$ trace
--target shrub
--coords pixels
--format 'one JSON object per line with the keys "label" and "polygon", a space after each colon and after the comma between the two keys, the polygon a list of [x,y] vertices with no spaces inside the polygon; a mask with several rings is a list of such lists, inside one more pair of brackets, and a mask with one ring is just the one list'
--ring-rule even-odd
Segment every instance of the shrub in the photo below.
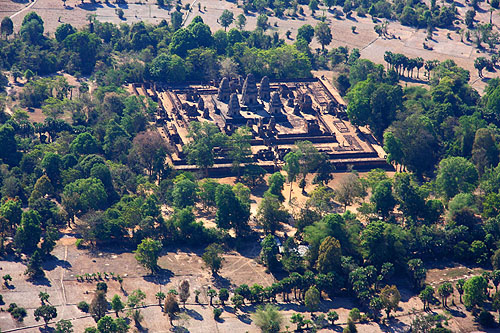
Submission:
{"label": "shrub", "polygon": [[75,242],[75,244],[77,248],[78,249],[82,249],[83,247],[83,239],[77,239]]}
{"label": "shrub", "polygon": [[5,304],[3,299],[3,295],[0,295],[0,305],[4,305]]}
{"label": "shrub", "polygon": [[104,282],[98,282],[96,288],[97,290],[101,290],[105,292],[107,292],[108,288],[107,284]]}
{"label": "shrub", "polygon": [[25,308],[19,307],[18,307],[16,303],[11,303],[7,311],[10,312],[11,316],[17,321],[22,322],[23,320],[27,315]]}
{"label": "shrub", "polygon": [[223,311],[221,310],[223,309],[218,308],[214,308],[213,311],[214,318],[215,320],[219,320],[220,317]]}
{"label": "shrub", "polygon": [[86,302],[84,301],[82,301],[78,303],[77,308],[83,312],[87,313],[89,310],[89,304]]}
{"label": "shrub", "polygon": [[480,324],[482,326],[486,328],[491,328],[496,327],[496,324],[494,316],[488,311],[484,310],[482,310],[479,315],[478,317],[478,321]]}

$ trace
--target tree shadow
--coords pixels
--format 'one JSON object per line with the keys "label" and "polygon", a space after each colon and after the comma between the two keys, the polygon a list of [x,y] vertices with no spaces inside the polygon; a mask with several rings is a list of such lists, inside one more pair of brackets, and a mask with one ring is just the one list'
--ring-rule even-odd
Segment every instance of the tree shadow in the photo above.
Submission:
{"label": "tree shadow", "polygon": [[129,8],[127,3],[119,3],[116,5],[122,9],[127,9]]}
{"label": "tree shadow", "polygon": [[381,330],[381,331],[386,332],[393,332],[391,333],[398,332],[408,332],[408,325],[395,318],[390,318],[389,320],[385,320],[389,323],[383,324],[385,323],[380,323],[378,324]]}
{"label": "tree shadow", "polygon": [[246,324],[250,325],[252,321],[249,315],[245,313],[240,313],[236,315],[236,318],[242,322]]}
{"label": "tree shadow", "polygon": [[148,282],[164,285],[169,284],[170,280],[174,275],[172,271],[164,268],[159,267],[154,275],[149,275],[143,276],[143,279]]}
{"label": "tree shadow", "polygon": [[91,3],[81,3],[77,5],[75,5],[81,9],[89,11],[96,11],[98,7],[104,7],[101,5],[99,5]]}
{"label": "tree shadow", "polygon": [[463,312],[462,311],[449,308],[447,308],[447,309],[452,316],[454,317],[465,318],[466,316],[467,315]]}
{"label": "tree shadow", "polygon": [[188,308],[184,309],[184,311],[187,315],[194,319],[194,320],[201,321],[203,320],[203,316],[200,313],[193,309],[187,309]]}
{"label": "tree shadow", "polygon": [[48,333],[55,332],[55,329],[51,327],[46,326],[48,327],[43,326],[45,327],[41,327],[40,326],[39,331],[43,333]]}
{"label": "tree shadow", "polygon": [[15,286],[11,284],[5,285],[6,284],[2,285],[9,290],[11,290],[15,289]]}
{"label": "tree shadow", "polygon": [[224,288],[228,288],[232,285],[231,284],[230,280],[217,274],[217,275],[212,278],[214,286],[218,288],[219,289]]}
{"label": "tree shadow", "polygon": [[62,268],[67,269],[71,268],[72,266],[67,260],[63,260],[59,259],[56,257],[52,256],[52,258],[48,260],[43,263],[43,269],[48,271],[52,271],[53,270],[59,266]]}
{"label": "tree shadow", "polygon": [[45,276],[43,277],[29,280],[33,285],[40,286],[45,286],[49,287],[52,286],[50,281]]}
{"label": "tree shadow", "polygon": [[358,21],[355,17],[351,16],[350,16],[346,18],[347,20],[355,22],[359,22]]}
{"label": "tree shadow", "polygon": [[182,326],[173,326],[171,329],[172,332],[179,333],[188,333],[189,331],[188,329]]}

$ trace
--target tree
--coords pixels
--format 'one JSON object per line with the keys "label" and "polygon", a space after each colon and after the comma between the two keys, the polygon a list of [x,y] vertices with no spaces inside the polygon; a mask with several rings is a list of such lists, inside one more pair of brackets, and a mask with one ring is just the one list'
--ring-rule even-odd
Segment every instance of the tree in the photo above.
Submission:
{"label": "tree", "polygon": [[21,251],[25,253],[31,253],[36,250],[41,236],[41,219],[40,215],[37,211],[33,210],[29,210],[22,213],[21,223],[17,229],[15,237],[15,243],[17,248]]}
{"label": "tree", "polygon": [[306,44],[310,44],[314,36],[315,32],[314,28],[310,25],[309,24],[305,24],[300,27],[297,32],[297,40],[300,39],[302,39],[308,43]]}
{"label": "tree", "polygon": [[484,57],[479,57],[474,60],[474,67],[478,70],[478,74],[480,78],[483,78],[483,72],[482,74],[483,69],[487,66],[489,60]]}
{"label": "tree", "polygon": [[339,318],[339,316],[337,312],[335,311],[330,311],[327,313],[327,317],[330,322],[331,320],[331,324],[332,326],[335,325],[335,320],[336,322]]}
{"label": "tree", "polygon": [[208,168],[214,164],[215,153],[214,152],[214,148],[223,144],[226,137],[221,133],[216,125],[206,122],[191,122],[188,137],[192,140],[183,148],[186,151],[188,163],[197,165],[200,168],[205,170],[205,175],[208,175]]}
{"label": "tree", "polygon": [[266,192],[275,196],[282,202],[284,201],[284,197],[282,193],[284,187],[285,179],[283,175],[279,172],[275,172],[270,176],[268,180],[268,184],[269,188]]}
{"label": "tree", "polygon": [[313,312],[317,310],[321,301],[320,293],[316,287],[312,286],[306,291],[304,300],[306,308],[312,313]]}
{"label": "tree", "polygon": [[392,182],[389,180],[385,180],[378,183],[374,189],[372,195],[370,199],[375,206],[376,211],[385,219],[394,208],[396,201],[393,195],[392,188]]}
{"label": "tree", "polygon": [[142,321],[143,317],[140,311],[140,307],[143,307],[145,304],[144,300],[146,299],[146,294],[140,289],[136,289],[129,295],[127,300],[127,304],[129,308],[127,315],[133,319],[136,327],[140,327],[140,321]]}
{"label": "tree", "polygon": [[50,305],[42,305],[35,310],[34,314],[36,321],[39,321],[41,317],[43,319],[45,323],[45,327],[47,327],[49,321],[56,318],[57,316],[57,310],[54,306]]}
{"label": "tree", "polygon": [[477,305],[482,305],[486,298],[486,292],[488,284],[484,277],[480,276],[475,276],[465,281],[463,288],[464,293],[463,298],[463,303],[468,307],[474,307]]}
{"label": "tree", "polygon": [[180,309],[175,295],[169,293],[165,301],[165,305],[164,308],[169,317],[170,325],[172,325],[172,319],[176,316],[174,315],[180,311]]}
{"label": "tree", "polygon": [[464,292],[464,285],[466,280],[464,279],[460,279],[456,281],[455,288],[456,288],[460,298],[460,303],[462,303],[462,296]]}
{"label": "tree", "polygon": [[188,299],[190,295],[190,291],[189,290],[190,286],[188,281],[187,280],[183,280],[180,285],[179,292],[179,298],[183,305],[185,309],[185,304]]}
{"label": "tree", "polygon": [[94,69],[99,51],[101,47],[101,40],[96,34],[85,31],[80,31],[66,37],[64,41],[65,48],[75,51],[78,56],[73,60],[76,67],[84,74],[90,74]]}
{"label": "tree", "polygon": [[394,311],[398,308],[401,297],[399,291],[395,285],[392,286],[386,285],[381,291],[379,296],[383,303],[387,316],[388,319],[390,315],[390,311]]}
{"label": "tree", "polygon": [[13,24],[12,20],[8,17],[4,17],[1,22],[0,27],[0,29],[1,35],[5,36],[5,39],[13,33]]}
{"label": "tree", "polygon": [[101,318],[105,316],[108,308],[108,302],[106,299],[106,295],[104,291],[100,290],[98,290],[95,294],[90,305],[89,312],[95,321],[97,323]]}
{"label": "tree", "polygon": [[226,32],[227,28],[228,27],[233,23],[234,19],[234,14],[230,11],[226,9],[223,12],[219,18],[219,22]]}
{"label": "tree", "polygon": [[260,328],[262,332],[271,333],[275,333],[279,332],[281,324],[283,320],[282,316],[277,307],[268,303],[265,307],[261,306],[258,306],[255,313],[252,314],[252,318],[256,325]]}
{"label": "tree", "polygon": [[472,148],[472,161],[474,162],[479,175],[483,175],[485,169],[489,167],[493,167],[497,165],[499,161],[499,151],[496,145],[493,135],[489,129],[483,128],[479,128],[476,132]]}
{"label": "tree", "polygon": [[264,200],[262,200],[258,207],[257,214],[258,223],[263,227],[265,233],[269,233],[274,234],[276,231],[281,229],[281,223],[285,223],[288,222],[289,214],[287,210],[283,206],[276,196],[266,194]]}
{"label": "tree", "polygon": [[238,180],[240,179],[241,167],[241,163],[246,163],[250,161],[251,154],[251,146],[250,141],[252,138],[251,132],[245,127],[239,128],[229,137],[229,148],[228,157],[232,160],[232,164],[233,172],[236,171]]}
{"label": "tree", "polygon": [[291,317],[291,323],[293,323],[297,325],[297,331],[301,331],[303,326],[305,325],[304,321],[304,317],[302,314],[298,313],[294,313]]}
{"label": "tree", "polygon": [[119,317],[119,312],[123,311],[125,305],[122,301],[119,295],[115,294],[112,299],[111,302],[111,307],[115,313],[116,317]]}
{"label": "tree", "polygon": [[230,185],[222,184],[216,188],[215,198],[217,210],[215,221],[218,227],[222,229],[227,229],[234,228],[237,237],[245,234],[248,230],[248,220],[250,216],[250,207],[249,203],[245,203],[238,199]]}
{"label": "tree", "polygon": [[227,289],[225,288],[221,288],[219,291],[219,299],[223,307],[225,306],[225,302],[229,299],[229,293]]}
{"label": "tree", "polygon": [[75,28],[70,24],[65,23],[60,25],[59,25],[56,30],[55,35],[56,39],[59,43],[63,43],[66,37],[76,32]]}
{"label": "tree", "polygon": [[285,164],[283,168],[287,173],[288,182],[290,183],[289,202],[291,202],[292,194],[292,182],[296,181],[297,176],[300,172],[300,155],[296,152],[292,151],[287,154],[284,158]]}
{"label": "tree", "polygon": [[326,274],[330,272],[336,272],[342,266],[340,261],[342,253],[341,250],[341,246],[338,240],[328,235],[322,242],[319,248],[318,254],[318,258],[315,266],[317,270],[321,273]]}
{"label": "tree", "polygon": [[113,320],[110,316],[105,316],[99,320],[97,324],[97,331],[100,333],[124,333],[128,332],[129,327],[125,319],[121,318],[117,318]]}
{"label": "tree", "polygon": [[257,21],[256,26],[264,31],[265,31],[268,29],[269,25],[268,20],[268,16],[264,14],[260,14],[257,18]]}
{"label": "tree", "polygon": [[412,259],[408,261],[408,270],[409,276],[415,290],[419,290],[421,288],[426,277],[427,271],[422,260],[418,258],[414,259]]}
{"label": "tree", "polygon": [[142,242],[137,246],[137,250],[134,251],[136,260],[147,269],[149,269],[152,274],[156,271],[158,267],[157,263],[158,259],[162,246],[160,241],[157,241],[150,238],[142,239]]}
{"label": "tree", "polygon": [[420,292],[419,297],[423,303],[424,307],[424,309],[422,310],[426,311],[430,302],[432,302],[434,298],[434,290],[431,285],[426,285],[424,289]]}
{"label": "tree", "polygon": [[314,30],[315,32],[315,36],[318,40],[322,47],[323,52],[324,51],[325,45],[329,45],[331,43],[332,39],[332,35],[330,27],[324,22],[319,22],[316,26]]}
{"label": "tree", "polygon": [[244,14],[239,14],[236,19],[236,26],[239,28],[237,29],[243,30],[247,22],[247,20]]}
{"label": "tree", "polygon": [[30,259],[28,263],[27,268],[24,274],[29,276],[30,279],[35,279],[44,276],[44,272],[42,268],[42,261],[41,256],[39,250],[35,250]]}
{"label": "tree", "polygon": [[213,306],[213,298],[217,296],[217,291],[211,288],[210,287],[207,291],[207,296],[208,296],[210,300],[209,301],[210,306]]}
{"label": "tree", "polygon": [[347,325],[343,330],[342,332],[345,333],[356,333],[358,332],[355,324],[352,319],[348,318]]}
{"label": "tree", "polygon": [[34,45],[40,45],[44,39],[43,35],[44,31],[44,23],[41,17],[33,11],[30,11],[24,18],[19,32],[23,40],[28,43]]}
{"label": "tree", "polygon": [[437,291],[438,293],[441,297],[444,307],[447,307],[447,300],[452,294],[454,289],[453,288],[452,284],[449,282],[445,282],[438,287]]}
{"label": "tree", "polygon": [[[163,300],[167,297],[166,296],[165,293],[161,292],[159,292],[155,294],[155,298],[158,299],[159,305],[161,308]],[[162,310],[163,312],[163,307]]]}
{"label": "tree", "polygon": [[352,204],[355,200],[357,198],[361,197],[365,195],[365,191],[362,183],[357,173],[349,173],[346,177],[339,181],[339,185],[336,189],[336,200],[344,205],[344,210],[346,210],[347,206]]}
{"label": "tree", "polygon": [[218,244],[210,244],[205,250],[202,256],[202,260],[203,260],[207,268],[210,268],[212,275],[216,276],[221,268],[223,263],[224,259],[221,255],[223,251],[222,247]]}
{"label": "tree", "polygon": [[473,164],[462,157],[449,157],[442,160],[439,164],[436,179],[436,184],[440,191],[444,196],[448,200],[457,194],[463,192],[472,192],[476,187],[478,179],[478,174]]}
{"label": "tree", "polygon": [[91,210],[98,210],[106,207],[108,198],[106,190],[101,180],[91,177],[92,178],[80,179],[68,184],[64,187],[63,194],[65,198],[65,204],[67,204],[71,211],[78,213],[85,213]]}
{"label": "tree", "polygon": [[44,292],[40,291],[42,292],[39,292],[39,295],[38,295],[41,302],[41,305],[47,305],[44,303],[48,302],[48,300],[50,296],[48,293]]}
{"label": "tree", "polygon": [[56,328],[55,333],[73,333],[74,331],[73,329],[73,325],[70,320],[66,320],[62,319],[56,323]]}
{"label": "tree", "polygon": [[146,170],[149,176],[153,176],[158,170],[159,165],[163,166],[164,160],[167,152],[167,148],[163,139],[157,131],[145,131],[140,133],[133,139],[132,148],[129,154],[129,160],[137,161],[138,164]]}

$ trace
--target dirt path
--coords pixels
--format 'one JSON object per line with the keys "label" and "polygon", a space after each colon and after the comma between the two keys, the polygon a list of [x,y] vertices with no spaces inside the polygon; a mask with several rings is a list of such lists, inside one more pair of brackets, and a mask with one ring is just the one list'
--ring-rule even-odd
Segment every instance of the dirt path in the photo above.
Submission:
{"label": "dirt path", "polygon": [[34,0],[31,4],[27,6],[15,13],[10,16],[11,20],[12,19],[21,13],[29,9],[34,6],[37,2],[39,0]]}

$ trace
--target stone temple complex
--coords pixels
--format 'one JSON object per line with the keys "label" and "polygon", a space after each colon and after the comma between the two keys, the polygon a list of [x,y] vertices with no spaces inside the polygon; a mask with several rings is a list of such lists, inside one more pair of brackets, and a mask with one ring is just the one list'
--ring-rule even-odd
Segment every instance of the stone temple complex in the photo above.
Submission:
{"label": "stone temple complex", "polygon": [[[367,129],[361,130],[348,121],[345,111],[346,104],[329,82],[322,78],[314,78],[280,81],[271,80],[267,77],[262,77],[258,84],[254,75],[250,74],[246,77],[224,78],[212,85],[189,85],[170,87],[157,85],[135,84],[130,87],[136,94],[150,97],[158,103],[157,122],[160,132],[174,149],[169,158],[174,167],[180,170],[192,170],[197,168],[188,164],[182,148],[189,142],[188,131],[191,122],[212,122],[223,132],[230,135],[239,127],[247,126],[252,134],[251,145],[252,155],[251,162],[257,164],[270,171],[279,169],[283,162],[283,158],[294,146],[297,141],[310,141],[320,151],[325,153],[338,170],[350,168],[365,169],[378,168],[388,168],[381,148]],[[232,166],[230,160],[222,156],[216,160],[210,172],[228,172]]]}

